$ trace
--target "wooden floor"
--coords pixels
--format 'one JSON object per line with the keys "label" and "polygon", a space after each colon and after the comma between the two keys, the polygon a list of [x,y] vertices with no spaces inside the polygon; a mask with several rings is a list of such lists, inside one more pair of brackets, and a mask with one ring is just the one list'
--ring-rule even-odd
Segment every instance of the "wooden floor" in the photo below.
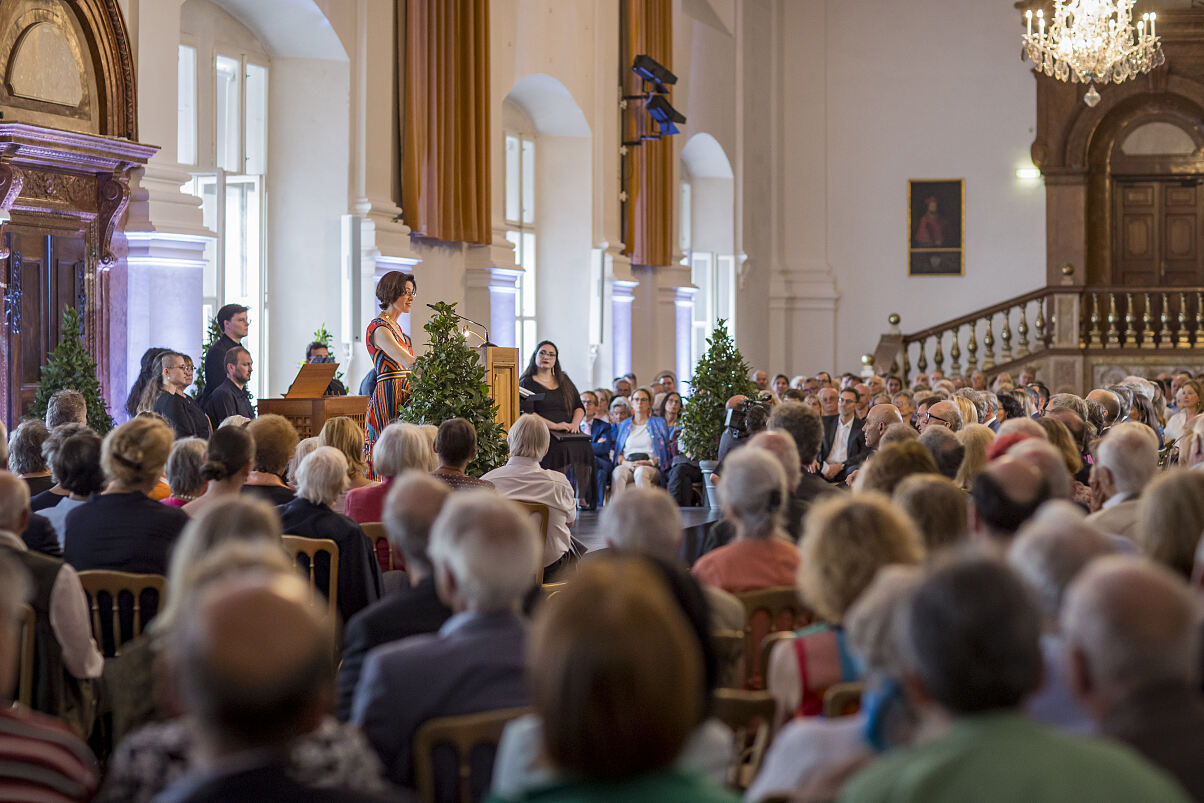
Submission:
{"label": "wooden floor", "polygon": [[[572,529],[573,535],[585,545],[590,552],[604,549],[605,545],[600,534],[602,511],[578,511],[577,520]],[[720,510],[704,507],[681,508],[683,528],[686,542],[699,538],[709,525],[720,517]]]}

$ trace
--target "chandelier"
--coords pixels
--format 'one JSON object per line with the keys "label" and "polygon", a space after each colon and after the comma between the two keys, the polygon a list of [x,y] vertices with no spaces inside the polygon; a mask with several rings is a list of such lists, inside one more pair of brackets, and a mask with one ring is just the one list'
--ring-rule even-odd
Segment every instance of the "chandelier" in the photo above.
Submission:
{"label": "chandelier", "polygon": [[1133,0],[1054,0],[1052,22],[1047,26],[1043,10],[1036,11],[1036,31],[1033,10],[1025,11],[1027,32],[1023,39],[1025,53],[1039,71],[1058,80],[1087,83],[1090,87],[1083,100],[1093,107],[1100,99],[1095,83],[1120,83],[1134,76],[1145,73],[1166,62],[1156,31],[1156,13],[1145,13],[1134,27],[1132,20]]}

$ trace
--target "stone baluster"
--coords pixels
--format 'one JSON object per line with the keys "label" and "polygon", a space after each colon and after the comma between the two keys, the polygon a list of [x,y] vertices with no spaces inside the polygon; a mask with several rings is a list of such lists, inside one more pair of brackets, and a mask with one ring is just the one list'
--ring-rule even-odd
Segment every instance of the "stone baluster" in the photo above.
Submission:
{"label": "stone baluster", "polygon": [[1120,331],[1120,322],[1116,307],[1116,297],[1115,293],[1109,292],[1109,311],[1107,317],[1107,334],[1109,345],[1121,345]]}
{"label": "stone baluster", "polygon": [[935,348],[933,357],[934,369],[939,370],[943,372],[943,365],[945,359],[942,346],[942,334],[938,333],[935,337]]}
{"label": "stone baluster", "polygon": [[917,367],[921,373],[927,373],[928,363],[926,352],[926,345],[927,339],[925,338],[919,341],[920,348],[919,357],[917,363]]}
{"label": "stone baluster", "polygon": [[978,347],[976,337],[976,325],[974,321],[969,324],[969,338],[967,344],[967,350],[968,354],[967,358],[966,371],[967,375],[971,374],[978,368],[977,355]]}
{"label": "stone baluster", "polygon": [[1027,304],[1022,304],[1020,308],[1020,318],[1017,326],[1018,342],[1018,346],[1016,354],[1017,358],[1023,358],[1030,354],[1028,337],[1029,329],[1026,317]]}
{"label": "stone baluster", "polygon": [[910,371],[911,367],[908,347],[910,344],[904,343],[902,352],[903,362],[903,383],[906,388],[910,385]]}
{"label": "stone baluster", "polygon": [[960,326],[954,328],[951,332],[951,346],[950,350],[951,364],[951,371],[955,374],[961,373],[960,360],[961,356],[961,352],[958,340],[960,331]]}
{"label": "stone baluster", "polygon": [[1204,347],[1204,293],[1198,291],[1195,293],[1196,299],[1196,313],[1195,320],[1196,324],[1195,339],[1195,347],[1198,348]]}
{"label": "stone baluster", "polygon": [[1160,329],[1158,335],[1158,339],[1160,344],[1168,348],[1173,346],[1173,337],[1170,327],[1169,297],[1167,293],[1162,293],[1161,299],[1160,320]]}
{"label": "stone baluster", "polygon": [[1045,315],[1045,299],[1039,299],[1037,309],[1037,316],[1034,322],[1036,328],[1038,343],[1042,349],[1048,347],[1048,340],[1049,334],[1047,331],[1047,327]]}
{"label": "stone baluster", "polygon": [[1178,329],[1176,346],[1180,348],[1189,348],[1191,344],[1189,332],[1187,324],[1187,301],[1185,292],[1179,292],[1179,307],[1177,319]]}
{"label": "stone baluster", "polygon": [[1142,315],[1142,329],[1140,337],[1140,343],[1142,348],[1155,348],[1155,334],[1153,328],[1153,321],[1151,303],[1151,293],[1145,293]]}
{"label": "stone baluster", "polygon": [[1135,316],[1135,299],[1133,293],[1126,293],[1125,328],[1123,334],[1123,347],[1136,347],[1138,342],[1137,332],[1135,328],[1136,317]]}
{"label": "stone baluster", "polygon": [[989,371],[995,367],[994,349],[995,339],[992,330],[993,316],[989,316],[985,319],[986,325],[983,341],[984,349],[984,357],[982,365],[983,371]]}
{"label": "stone baluster", "polygon": [[1090,318],[1091,328],[1086,339],[1086,346],[1098,346],[1102,347],[1104,344],[1104,339],[1099,327],[1101,307],[1102,304],[1099,293],[1088,294],[1092,301],[1092,305]]}
{"label": "stone baluster", "polygon": [[1011,309],[1003,310],[1003,321],[1000,336],[1002,343],[1000,358],[1005,362],[1012,360],[1011,340],[1012,338],[1012,332],[1010,326],[1010,315]]}

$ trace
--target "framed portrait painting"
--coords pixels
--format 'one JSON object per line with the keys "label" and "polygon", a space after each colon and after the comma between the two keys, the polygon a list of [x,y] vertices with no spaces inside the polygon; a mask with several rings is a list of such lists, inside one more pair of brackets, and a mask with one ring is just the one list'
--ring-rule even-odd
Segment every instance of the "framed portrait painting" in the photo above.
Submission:
{"label": "framed portrait painting", "polygon": [[964,274],[964,242],[965,232],[964,179],[926,179],[908,181],[909,276],[959,276]]}

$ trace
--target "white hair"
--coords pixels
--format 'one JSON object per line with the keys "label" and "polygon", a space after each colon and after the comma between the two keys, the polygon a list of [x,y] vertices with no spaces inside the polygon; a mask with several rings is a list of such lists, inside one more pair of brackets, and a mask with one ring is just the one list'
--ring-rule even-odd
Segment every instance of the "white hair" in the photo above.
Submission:
{"label": "white hair", "polygon": [[429,556],[437,573],[441,568],[454,578],[458,592],[466,601],[470,609],[485,612],[517,607],[523,596],[534,584],[542,555],[542,542],[525,512],[514,503],[489,490],[474,490],[451,494],[431,530]]}
{"label": "white hair", "polygon": [[671,562],[676,562],[683,535],[680,510],[671,496],[663,488],[636,488],[626,490],[603,509],[600,525],[600,533],[605,543],[615,548],[654,557]]}
{"label": "white hair", "polygon": [[549,449],[550,441],[550,434],[546,424],[539,416],[528,414],[519,416],[510,429],[507,438],[511,456],[525,457],[541,461]]}
{"label": "white hair", "polygon": [[754,537],[770,536],[782,521],[787,496],[786,475],[778,459],[767,451],[745,447],[729,454],[725,460],[719,490],[720,500],[724,509],[740,522],[746,535]]}
{"label": "white hair", "polygon": [[312,436],[301,440],[297,443],[292,458],[290,458],[287,468],[287,475],[295,481],[298,469],[300,463],[320,445],[320,439],[316,436]]}
{"label": "white hair", "polygon": [[1158,467],[1158,447],[1156,434],[1149,426],[1135,422],[1124,422],[1112,428],[1104,437],[1097,450],[1096,464],[1111,471],[1117,492],[1131,494],[1139,493],[1153,476]]}
{"label": "white hair", "polygon": [[1001,437],[1008,434],[1015,433],[1020,433],[1027,434],[1048,442],[1048,437],[1041,425],[1031,418],[1027,417],[1022,417],[1008,418],[1001,424],[997,432],[997,437]]}
{"label": "white hair", "polygon": [[1073,491],[1073,478],[1060,451],[1047,441],[1030,438],[1013,445],[1007,452],[1008,455],[1033,466],[1044,476],[1049,487],[1051,499],[1069,499]]}
{"label": "white hair", "polygon": [[385,427],[375,443],[372,453],[373,469],[376,474],[385,477],[396,477],[409,468],[423,472],[428,472],[433,455],[428,438],[419,426],[403,422],[394,422]]}
{"label": "white hair", "polygon": [[347,459],[337,448],[330,446],[319,446],[302,460],[296,471],[297,495],[316,504],[331,506],[346,488],[349,481]]}
{"label": "white hair", "polygon": [[868,670],[882,670],[896,675],[903,669],[903,661],[898,651],[896,634],[899,611],[905,608],[910,596],[923,580],[924,574],[920,567],[897,564],[890,564],[879,568],[871,581],[850,607],[845,618],[850,648],[858,655]]}
{"label": "white hair", "polygon": [[764,430],[754,435],[748,445],[753,448],[759,448],[768,452],[778,459],[786,475],[787,487],[792,490],[797,487],[801,477],[800,459],[797,446],[793,438],[782,430]]}
{"label": "white hair", "polygon": [[1037,593],[1045,615],[1054,622],[1061,608],[1065,591],[1078,573],[1094,559],[1116,553],[1116,546],[1106,536],[1085,522],[1085,513],[1070,501],[1053,500],[1043,504],[1032,518],[1021,527],[1009,551],[1008,561],[1017,572]]}

